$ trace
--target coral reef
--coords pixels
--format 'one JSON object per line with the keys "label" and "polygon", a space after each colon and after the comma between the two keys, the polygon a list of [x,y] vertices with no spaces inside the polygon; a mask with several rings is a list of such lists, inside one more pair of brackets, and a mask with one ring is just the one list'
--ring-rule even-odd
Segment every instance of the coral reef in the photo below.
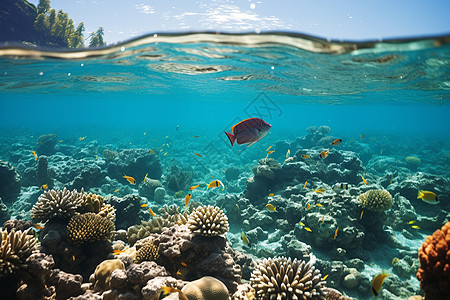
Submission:
{"label": "coral reef", "polygon": [[101,216],[94,213],[84,213],[86,214],[76,215],[71,218],[67,226],[67,236],[70,242],[77,245],[87,242],[93,242],[98,241],[107,240],[111,239],[113,234],[114,228],[114,223],[109,219]]}
{"label": "coral reef", "polygon": [[111,260],[106,260],[102,262],[97,266],[93,275],[92,274],[89,281],[93,284],[93,289],[96,291],[104,291],[110,288],[109,284],[112,272],[118,269],[121,270],[125,270],[125,266],[121,260],[117,259],[109,259]]}
{"label": "coral reef", "polygon": [[363,207],[373,211],[382,212],[388,210],[392,207],[393,200],[391,195],[388,191],[384,190],[370,190],[357,197],[361,203]]}
{"label": "coral reef", "polygon": [[116,219],[115,224],[117,229],[125,229],[136,224],[144,217],[140,215],[141,209],[140,205],[142,198],[137,195],[130,194],[123,197],[109,196],[104,197],[104,202],[114,207],[116,212]]}
{"label": "coral reef", "polygon": [[147,178],[141,182],[138,187],[139,195],[143,197],[145,197],[150,200],[155,200],[162,201],[161,197],[157,197],[157,199],[154,198],[156,188],[162,187],[162,183],[159,180]]}
{"label": "coral reef", "polygon": [[37,240],[32,233],[31,229],[24,231],[18,231],[12,230],[9,232],[2,229],[0,232],[0,274],[12,273],[16,272],[20,269],[25,267],[27,258],[32,254],[34,250],[37,250]]}
{"label": "coral reef", "polygon": [[136,263],[140,263],[144,261],[154,261],[159,257],[158,248],[158,247],[154,245],[153,241],[150,239],[144,239],[146,240],[141,240],[136,243],[136,260],[135,258]]}
{"label": "coral reef", "polygon": [[20,193],[21,184],[20,182],[21,178],[16,170],[10,163],[0,160],[0,198],[6,203],[10,203],[14,202]]}
{"label": "coral reef", "polygon": [[195,209],[189,216],[187,224],[192,233],[196,235],[209,236],[216,236],[225,234],[229,229],[227,216],[223,212],[220,208],[208,205],[209,206],[201,206]]}
{"label": "coral reef", "polygon": [[185,169],[180,169],[179,167],[175,166],[171,166],[168,171],[168,173],[167,178],[165,183],[168,191],[172,192],[176,192],[187,189],[191,184],[192,183],[193,173],[191,170]]}
{"label": "coral reef", "polygon": [[51,176],[50,175],[48,167],[48,160],[47,156],[43,155],[40,155],[38,159],[38,163],[36,173],[36,185],[40,187],[41,186],[45,184],[49,187],[47,188],[53,188],[53,180]]}
{"label": "coral reef", "polygon": [[219,280],[213,277],[209,276],[205,276],[197,280],[190,282],[183,287],[182,291],[189,299],[194,300],[228,300],[230,299],[228,290],[226,286]]}
{"label": "coral reef", "polygon": [[417,278],[420,282],[420,287],[425,291],[425,300],[448,299],[448,295],[450,295],[450,258],[449,254],[450,248],[450,222],[447,222],[442,228],[435,231],[432,236],[428,236],[419,250],[419,255],[420,267],[417,273]]}
{"label": "coral reef", "polygon": [[311,261],[307,263],[305,261],[282,257],[264,259],[257,267],[251,275],[251,286],[255,289],[257,299],[309,299],[324,299],[327,293],[327,289],[323,280],[319,270],[315,269],[314,263]]}
{"label": "coral reef", "polygon": [[37,142],[37,147],[36,151],[38,155],[51,155],[55,153],[56,151],[55,147],[58,141],[58,136],[55,134],[49,134],[45,135],[42,135],[38,137]]}
{"label": "coral reef", "polygon": [[57,190],[59,191],[51,190],[47,191],[39,197],[37,203],[33,206],[31,214],[31,218],[35,221],[47,221],[55,218],[60,219],[67,219],[71,217],[76,214],[76,212],[80,210],[80,208],[83,203],[82,193],[78,193],[76,190],[70,191],[65,188],[62,190]]}

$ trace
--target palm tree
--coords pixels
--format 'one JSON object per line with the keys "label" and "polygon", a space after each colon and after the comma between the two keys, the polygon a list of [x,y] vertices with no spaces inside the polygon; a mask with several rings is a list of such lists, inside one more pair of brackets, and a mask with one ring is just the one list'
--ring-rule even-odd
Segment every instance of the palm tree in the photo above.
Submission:
{"label": "palm tree", "polygon": [[39,0],[38,9],[38,14],[47,13],[50,8],[50,0]]}
{"label": "palm tree", "polygon": [[104,31],[103,27],[99,27],[96,32],[92,32],[89,37],[90,39],[89,47],[100,47],[105,45],[103,38],[104,32]]}

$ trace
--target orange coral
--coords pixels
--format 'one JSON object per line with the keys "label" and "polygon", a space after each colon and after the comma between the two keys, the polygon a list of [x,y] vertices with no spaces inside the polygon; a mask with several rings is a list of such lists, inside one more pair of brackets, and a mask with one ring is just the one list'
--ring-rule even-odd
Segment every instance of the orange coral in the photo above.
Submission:
{"label": "orange coral", "polygon": [[442,228],[435,231],[432,236],[428,236],[419,251],[419,255],[420,267],[416,275],[420,283],[421,288],[424,290],[426,300],[450,299],[450,222],[447,222]]}

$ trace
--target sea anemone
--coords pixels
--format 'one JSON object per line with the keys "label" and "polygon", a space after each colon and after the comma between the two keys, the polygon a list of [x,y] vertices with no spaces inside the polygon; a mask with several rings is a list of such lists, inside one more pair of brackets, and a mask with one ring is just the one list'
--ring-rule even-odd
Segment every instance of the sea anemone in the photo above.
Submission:
{"label": "sea anemone", "polygon": [[359,200],[363,206],[363,207],[368,209],[374,211],[382,212],[390,209],[393,203],[392,196],[388,191],[384,190],[369,190],[359,196]]}
{"label": "sea anemone", "polygon": [[327,288],[319,270],[315,269],[313,260],[307,263],[305,261],[282,257],[265,259],[259,263],[251,275],[250,284],[255,290],[257,299],[270,300],[284,300],[290,299],[294,300],[303,299],[307,300],[318,299],[325,299],[327,292]]}
{"label": "sea anemone", "polygon": [[65,188],[62,190],[57,190],[59,191],[51,190],[47,191],[40,196],[37,202],[33,207],[31,213],[31,218],[35,221],[47,221],[56,218],[63,219],[67,219],[71,217],[76,214],[81,207],[83,203],[83,192],[79,194],[76,190],[70,191]]}
{"label": "sea anemone", "polygon": [[115,229],[114,224],[110,219],[101,216],[94,213],[84,213],[86,214],[76,215],[71,218],[67,226],[67,235],[70,242],[75,245],[84,243],[85,242],[92,242],[111,239],[114,229]]}
{"label": "sea anemone", "polygon": [[25,231],[18,231],[12,230],[9,232],[5,230],[1,229],[0,232],[0,274],[15,273],[18,269],[26,267],[25,260],[32,254],[34,250],[37,250],[37,239],[31,233],[32,229],[31,228]]}
{"label": "sea anemone", "polygon": [[223,212],[219,207],[212,206],[208,205],[209,206],[201,206],[195,209],[189,216],[187,224],[189,229],[194,235],[211,236],[218,236],[226,233],[229,229],[227,216]]}

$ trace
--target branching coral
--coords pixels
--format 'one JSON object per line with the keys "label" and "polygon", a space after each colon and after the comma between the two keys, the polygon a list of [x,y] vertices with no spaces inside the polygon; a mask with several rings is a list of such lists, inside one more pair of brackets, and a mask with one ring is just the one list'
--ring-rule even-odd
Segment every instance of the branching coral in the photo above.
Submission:
{"label": "branching coral", "polygon": [[37,239],[31,233],[32,229],[29,229],[25,231],[19,231],[11,230],[10,232],[6,231],[0,230],[0,274],[13,273],[17,270],[24,267],[26,264],[26,259],[32,254],[34,250],[37,250]]}
{"label": "branching coral", "polygon": [[424,290],[426,300],[443,299],[447,299],[450,294],[450,222],[447,222],[442,228],[435,231],[432,236],[428,236],[419,250],[419,255],[420,267],[416,275],[420,283],[421,288]]}
{"label": "branching coral", "polygon": [[130,245],[134,245],[138,240],[148,237],[152,233],[161,233],[163,228],[170,227],[174,225],[173,223],[168,220],[164,219],[161,217],[151,219],[150,221],[142,221],[140,225],[136,225],[128,228],[127,233],[127,239]]}
{"label": "branching coral", "polygon": [[84,194],[83,188],[82,191],[82,196],[83,202],[82,206],[85,213],[90,212],[98,214],[109,219],[115,222],[116,216],[114,207],[109,204],[105,204],[104,202],[104,198],[102,196],[95,194],[91,193],[87,194]]}
{"label": "branching coral", "polygon": [[72,217],[67,226],[67,235],[70,242],[74,244],[81,244],[85,242],[92,242],[111,239],[114,230],[114,226],[113,222],[109,219],[101,216],[94,213],[87,213],[80,215],[76,215]]}
{"label": "branching coral", "polygon": [[363,207],[368,209],[374,211],[382,212],[390,209],[393,203],[392,196],[388,191],[384,190],[369,190],[359,196],[359,200],[363,206]]}
{"label": "branching coral", "polygon": [[219,207],[212,206],[208,205],[209,206],[202,206],[195,209],[189,216],[187,225],[191,232],[196,235],[209,236],[216,236],[224,234],[229,231],[228,221],[227,217]]}
{"label": "branching coral", "polygon": [[76,190],[70,191],[65,188],[62,190],[50,190],[41,195],[38,200],[36,204],[32,207],[31,218],[35,221],[47,221],[54,218],[67,219],[73,216],[81,207],[83,203],[83,190],[80,194]]}
{"label": "branching coral", "polygon": [[251,286],[255,289],[257,299],[284,300],[290,299],[294,300],[301,299],[324,299],[327,293],[327,289],[325,285],[325,281],[321,279],[321,275],[320,271],[316,269],[312,261],[307,263],[302,260],[300,261],[295,258],[292,262],[291,258],[279,257],[275,258],[264,259],[253,272],[251,276]]}

